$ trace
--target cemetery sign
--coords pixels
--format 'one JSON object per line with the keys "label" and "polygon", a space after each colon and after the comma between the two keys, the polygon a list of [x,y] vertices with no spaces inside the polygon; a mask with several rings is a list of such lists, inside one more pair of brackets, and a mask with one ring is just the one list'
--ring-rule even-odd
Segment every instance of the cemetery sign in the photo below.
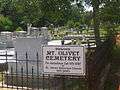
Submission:
{"label": "cemetery sign", "polygon": [[50,74],[65,75],[75,75],[84,76],[85,74],[85,56],[84,47],[78,46],[68,46],[64,45],[62,46],[43,46],[42,48],[43,64],[43,68],[44,74]]}

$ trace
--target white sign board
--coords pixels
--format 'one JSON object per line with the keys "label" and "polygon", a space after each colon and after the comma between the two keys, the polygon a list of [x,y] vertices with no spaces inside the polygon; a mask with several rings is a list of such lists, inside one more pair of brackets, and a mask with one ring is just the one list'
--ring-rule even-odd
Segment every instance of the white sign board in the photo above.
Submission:
{"label": "white sign board", "polygon": [[85,56],[84,47],[76,46],[43,46],[42,51],[43,49],[42,53],[43,51],[42,55],[43,53],[43,70],[45,74],[50,74],[65,75],[75,75],[84,76],[85,74]]}

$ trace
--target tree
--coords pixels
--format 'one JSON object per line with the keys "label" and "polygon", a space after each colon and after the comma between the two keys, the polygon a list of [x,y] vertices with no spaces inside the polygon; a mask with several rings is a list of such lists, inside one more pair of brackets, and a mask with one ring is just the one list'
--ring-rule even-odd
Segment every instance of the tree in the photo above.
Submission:
{"label": "tree", "polygon": [[84,14],[84,23],[88,28],[88,29],[92,27],[93,25],[92,21],[93,23],[93,15],[92,11],[85,11]]}
{"label": "tree", "polygon": [[16,25],[17,23],[16,27],[19,27],[17,25],[20,24],[18,25],[23,24],[30,23],[35,24],[40,19],[42,15],[40,7],[40,0],[1,0],[0,5],[1,3],[1,14],[3,14],[3,15],[8,17],[12,19],[15,23]]}
{"label": "tree", "polygon": [[108,1],[104,2],[104,4],[102,8],[100,10],[100,14],[101,18],[100,19],[103,26],[105,25],[109,28],[115,29],[115,28],[119,26],[120,22],[120,16],[119,18],[120,14],[120,1],[116,0],[111,0],[113,1],[109,0],[106,0]]}
{"label": "tree", "polygon": [[26,25],[28,23],[32,23],[33,25],[37,23],[42,16],[42,13],[40,7],[40,0],[19,0],[15,2],[14,5],[16,11],[15,15],[16,14],[19,16],[15,18],[17,19],[18,18],[19,18],[21,22],[19,22]]}
{"label": "tree", "polygon": [[[73,21],[79,21],[80,15],[78,15],[82,13],[80,13],[81,2],[79,1],[80,2],[76,2],[76,6],[74,6],[73,7],[72,2],[76,0],[1,0],[0,3],[1,7],[0,5],[0,10],[1,14],[5,16],[10,18],[13,22],[13,24],[15,28],[19,27],[19,26],[23,28],[24,27],[25,27],[27,23],[32,23],[32,25],[40,27],[38,26],[47,26],[53,24],[56,26],[62,26],[66,24],[71,18],[75,20]],[[78,12],[78,7],[79,7],[79,11]],[[76,9],[77,7],[77,10],[74,9]]]}
{"label": "tree", "polygon": [[93,21],[94,25],[93,23],[94,29],[95,38],[96,42],[96,45],[99,46],[101,42],[99,29],[100,21],[99,12],[99,8],[101,4],[102,4],[104,0],[85,0],[86,4],[91,5],[93,8]]}
{"label": "tree", "polygon": [[49,23],[47,24],[51,24],[51,23],[55,25],[55,26],[60,25],[61,26],[65,24],[68,20],[71,12],[71,4],[69,0],[41,0],[41,8],[43,15],[43,20],[44,24]]}
{"label": "tree", "polygon": [[112,28],[111,25],[114,26],[118,24],[119,24],[120,20],[119,22],[120,18],[119,19],[120,14],[120,9],[118,8],[120,8],[119,4],[120,6],[120,1],[118,0],[85,0],[85,1],[87,4],[92,6],[93,8],[93,15],[94,27],[94,31],[97,44],[98,46],[100,43],[100,38],[99,27],[101,21],[101,23],[105,23],[105,25],[108,25],[106,26],[110,28],[108,29]]}

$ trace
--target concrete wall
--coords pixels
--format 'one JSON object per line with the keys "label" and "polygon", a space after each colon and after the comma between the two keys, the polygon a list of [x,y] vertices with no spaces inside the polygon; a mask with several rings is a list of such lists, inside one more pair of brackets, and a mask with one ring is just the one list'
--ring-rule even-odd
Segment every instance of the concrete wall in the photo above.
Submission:
{"label": "concrete wall", "polygon": [[[21,73],[21,69],[23,66],[23,71],[25,74],[27,69],[26,64],[26,52],[28,55],[28,73],[31,74],[32,72],[32,67],[34,67],[34,73],[37,74],[37,56],[36,56],[38,52],[39,67],[39,72],[43,72],[41,71],[42,69],[42,61],[41,57],[42,51],[41,53],[42,49],[42,45],[48,44],[47,43],[47,41],[43,38],[45,37],[40,37],[38,38],[19,38],[14,40],[13,42],[15,49],[15,50],[17,53],[17,58],[18,62],[17,67],[17,72],[20,73]],[[16,62],[9,62],[9,68],[8,72],[11,72],[11,67],[13,67],[13,71],[15,74],[16,70]]]}

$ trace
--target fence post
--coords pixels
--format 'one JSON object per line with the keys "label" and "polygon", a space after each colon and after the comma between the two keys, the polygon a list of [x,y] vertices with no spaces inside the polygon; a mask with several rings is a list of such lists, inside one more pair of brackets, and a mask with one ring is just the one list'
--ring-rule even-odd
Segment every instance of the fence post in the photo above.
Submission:
{"label": "fence post", "polygon": [[32,90],[34,90],[33,86],[34,88],[34,69],[32,65],[32,80],[31,84],[32,86]]}
{"label": "fence post", "polygon": [[39,90],[39,60],[38,51],[36,55],[37,57],[37,89]]}
{"label": "fence post", "polygon": [[91,87],[91,81],[90,68],[90,64],[88,60],[87,59],[86,66],[86,74],[87,86],[87,90],[92,90]]}
{"label": "fence post", "polygon": [[63,74],[62,79],[62,90],[65,90],[65,76]]}
{"label": "fence post", "polygon": [[18,60],[17,56],[17,52],[15,52],[15,56],[16,64],[16,78],[17,90],[18,90],[18,68],[17,70],[18,66],[18,62],[17,58]]}
{"label": "fence post", "polygon": [[[6,69],[6,77],[7,89],[8,87],[8,74]],[[6,56],[5,54],[6,58],[6,64],[8,68],[8,64],[7,55],[7,50],[6,52]]]}
{"label": "fence post", "polygon": [[28,53],[26,51],[26,69],[27,81],[27,90],[28,88]]}
{"label": "fence post", "polygon": [[[62,77],[62,90],[65,90],[65,77],[64,79],[65,76],[64,75],[60,76]],[[64,45],[64,38],[61,42],[62,45]]]}
{"label": "fence post", "polygon": [[23,65],[21,68],[21,82],[22,90],[23,90],[23,86],[24,88],[23,83]]}

